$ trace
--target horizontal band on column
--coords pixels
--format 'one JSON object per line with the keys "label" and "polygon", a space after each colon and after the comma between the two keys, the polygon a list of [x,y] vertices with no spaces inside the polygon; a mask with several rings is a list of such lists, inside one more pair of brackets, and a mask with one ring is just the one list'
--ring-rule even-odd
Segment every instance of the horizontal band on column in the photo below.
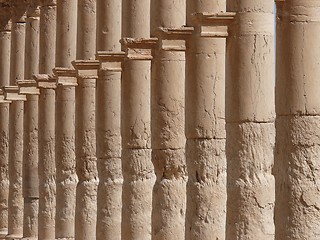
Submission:
{"label": "horizontal band on column", "polygon": [[230,32],[237,32],[237,35],[274,35],[274,14],[272,13],[267,13],[247,12],[240,12],[242,13],[237,13],[234,24],[231,25]]}
{"label": "horizontal band on column", "polygon": [[99,60],[100,64],[100,70],[104,70],[117,72],[121,72],[122,70],[122,62],[124,59],[126,54],[125,52],[121,52],[103,51],[98,51],[96,55],[96,59]]}
{"label": "horizontal band on column", "polygon": [[11,101],[5,99],[4,91],[1,89],[0,90],[0,104],[3,103],[11,103]]}
{"label": "horizontal band on column", "polygon": [[32,95],[39,95],[40,93],[39,89],[37,87],[37,82],[34,80],[18,80],[17,82],[19,90],[19,94]]}
{"label": "horizontal band on column", "polygon": [[10,101],[25,101],[27,100],[26,95],[20,94],[19,93],[19,87],[17,86],[5,86],[3,87],[4,95],[4,99]]}
{"label": "horizontal band on column", "polygon": [[157,43],[157,38],[122,38],[120,41],[124,50],[126,55],[126,59],[135,60],[151,60],[152,58],[152,48],[153,50]]}
{"label": "horizontal band on column", "polygon": [[317,0],[301,1],[296,0],[288,6],[289,16],[289,20],[293,22],[320,22],[320,2]]}

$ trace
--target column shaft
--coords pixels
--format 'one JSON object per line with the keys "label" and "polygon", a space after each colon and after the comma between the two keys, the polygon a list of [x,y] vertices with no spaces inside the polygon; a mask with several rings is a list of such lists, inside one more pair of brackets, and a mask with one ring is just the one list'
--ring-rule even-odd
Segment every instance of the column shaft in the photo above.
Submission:
{"label": "column shaft", "polygon": [[227,179],[228,193],[227,208],[227,239],[274,239],[273,209],[274,205],[274,178],[271,173],[274,160],[273,150],[275,138],[274,117],[274,16],[274,4],[272,0],[263,1],[227,0],[227,10],[237,13],[234,21],[229,30],[229,36],[227,42],[227,64],[226,97],[227,145],[226,150],[228,175]]}
{"label": "column shaft", "polygon": [[[106,59],[107,64],[103,59],[99,59],[100,61],[99,77],[97,81],[96,129],[97,139],[97,163],[99,178],[99,182],[97,200],[97,240],[112,239],[117,240],[121,240],[121,218],[122,196],[122,184],[123,180],[122,176],[121,159],[121,130],[120,126],[121,122],[121,69],[115,70],[111,67],[105,66],[105,64],[109,65],[108,59]],[[121,10],[122,3],[118,0],[97,0],[97,50],[112,53],[120,52],[121,47],[119,40],[121,37]],[[102,53],[98,52],[98,59]],[[112,66],[113,62],[109,63]]]}
{"label": "column shaft", "polygon": [[[76,57],[77,27],[77,12],[78,0],[57,0],[56,45],[56,66],[64,69],[55,69],[54,72],[57,77],[56,104],[56,122],[60,124],[56,129],[56,148],[55,152],[56,166],[56,215],[55,220],[56,224],[55,239],[61,239],[65,238],[74,239],[75,235],[75,214],[77,178],[75,168],[75,89],[76,83],[69,84],[68,81],[74,77],[75,72],[69,69],[64,68],[72,68],[72,62]],[[66,77],[67,83],[63,83]]]}
{"label": "column shaft", "polygon": [[[23,203],[22,180],[23,143],[23,119],[24,105],[23,101],[13,101],[10,106],[9,126],[10,130],[9,140],[9,179],[10,185],[9,185],[8,220],[8,234],[7,239],[17,238],[22,237],[23,231]],[[20,7],[18,2],[14,2],[13,8],[12,29],[11,50],[10,73],[10,85],[16,85],[16,81],[24,79],[25,40],[25,7],[22,3]]]}
{"label": "column shaft", "polygon": [[[122,207],[122,239],[151,239],[151,222],[152,200],[152,189],[154,181],[153,169],[151,161],[151,157],[150,94],[150,82],[151,74],[150,72],[151,64],[149,60],[138,59],[136,60],[128,57],[124,60],[123,67],[121,98],[122,103],[121,109],[122,163],[122,171],[124,180],[123,184]],[[136,0],[132,1],[128,0],[122,0],[122,38],[150,38],[150,0]]]}
{"label": "column shaft", "polygon": [[[69,81],[74,78],[69,76],[65,77],[57,73],[57,69],[55,69],[55,74],[58,78],[56,94],[56,123],[60,123],[58,128],[57,126],[55,131],[56,137],[56,146],[55,150],[56,168],[56,196],[55,239],[75,239],[75,217],[76,195],[76,188],[78,180],[76,173],[75,152],[75,88],[76,84],[74,79],[71,83],[62,80],[66,80]],[[67,70],[72,73],[65,74],[74,76],[75,72],[72,70]]]}
{"label": "column shaft", "polygon": [[187,0],[187,20],[188,26],[194,26],[194,32],[192,36],[188,41],[186,56],[186,133],[187,140],[186,147],[186,158],[188,174],[187,193],[186,232],[186,239],[208,239],[225,239],[226,198],[227,200],[226,187],[226,167],[225,144],[226,133],[225,132],[225,49],[226,39],[201,35],[201,23],[195,21],[192,14],[209,12],[211,14],[215,14],[226,11],[226,2],[222,0],[214,0],[201,1]]}
{"label": "column shaft", "polygon": [[[96,47],[96,0],[78,0],[78,14],[77,49],[76,58],[81,61],[72,62],[77,71],[78,85],[76,89],[76,170],[79,181],[77,186],[76,205],[76,216],[75,234],[77,240],[96,240],[97,193],[98,177],[97,168],[96,145],[96,119],[95,115],[96,105],[96,85],[98,62],[96,62],[96,69],[91,69],[90,60],[95,59]],[[91,74],[92,70],[95,72]]]}
{"label": "column shaft", "polygon": [[[152,131],[152,161],[154,165],[156,176],[156,182],[153,191],[152,234],[152,240],[169,239],[184,239],[185,233],[186,188],[187,175],[185,157],[185,54],[182,48],[176,50],[174,46],[181,44],[181,40],[177,40],[173,35],[171,42],[166,36],[158,35],[159,27],[170,28],[182,28],[186,23],[186,0],[180,0],[171,1],[161,0],[153,0],[151,3],[152,23],[152,27],[151,31],[154,36],[159,36],[161,45],[155,52],[152,66],[151,101],[152,119],[151,117]],[[168,42],[168,48],[165,47]]]}
{"label": "column shaft", "polygon": [[[6,236],[8,232],[8,208],[9,186],[9,166],[8,168],[9,160],[9,103],[1,103],[0,106],[0,164],[1,168],[0,175],[0,238]],[[0,12],[0,88],[10,84],[10,61],[11,39],[11,28],[10,13],[11,9],[9,5],[2,4]]]}
{"label": "column shaft", "polygon": [[76,53],[77,31],[77,6],[78,0],[57,0],[57,21],[56,28],[57,26],[56,39],[56,67],[72,67],[71,62],[76,59]]}
{"label": "column shaft", "polygon": [[275,172],[276,188],[275,222],[276,228],[276,240],[318,239],[320,235],[319,223],[320,217],[320,204],[319,184],[318,180],[320,175],[319,166],[320,143],[319,132],[320,115],[319,86],[319,70],[318,66],[320,59],[319,35],[320,25],[320,3],[316,1],[305,1],[294,0],[290,1],[277,2],[277,45],[276,110],[277,115],[276,124]]}

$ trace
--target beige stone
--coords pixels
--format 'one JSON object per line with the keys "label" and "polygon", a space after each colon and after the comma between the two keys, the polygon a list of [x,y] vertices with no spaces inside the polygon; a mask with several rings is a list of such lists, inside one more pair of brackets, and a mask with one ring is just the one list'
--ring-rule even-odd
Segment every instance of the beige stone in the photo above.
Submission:
{"label": "beige stone", "polygon": [[271,171],[274,157],[273,153],[275,132],[274,125],[274,75],[274,7],[272,1],[255,1],[245,0],[239,1],[227,0],[227,11],[236,13],[235,20],[230,26],[227,41],[227,59],[226,64],[227,68],[226,83],[226,120],[227,140],[226,145],[227,167],[227,192],[228,196],[227,204],[226,239],[274,239],[273,209],[274,205],[274,179]]}
{"label": "beige stone", "polygon": [[319,172],[318,167],[319,117],[318,80],[319,46],[315,43],[319,40],[318,30],[320,26],[320,4],[316,1],[295,1],[277,2],[277,44],[276,109],[277,114],[276,125],[276,140],[274,173],[276,182],[276,190],[275,219],[276,230],[275,239],[318,239],[320,235],[318,223],[320,218],[318,178]]}
{"label": "beige stone", "polygon": [[60,125],[55,130],[56,138],[55,158],[56,160],[56,195],[55,238],[58,239],[75,239],[75,218],[76,196],[76,188],[78,181],[76,173],[75,138],[75,88],[77,84],[76,74],[75,70],[66,68],[55,68],[54,73],[57,79],[56,100],[56,123]]}

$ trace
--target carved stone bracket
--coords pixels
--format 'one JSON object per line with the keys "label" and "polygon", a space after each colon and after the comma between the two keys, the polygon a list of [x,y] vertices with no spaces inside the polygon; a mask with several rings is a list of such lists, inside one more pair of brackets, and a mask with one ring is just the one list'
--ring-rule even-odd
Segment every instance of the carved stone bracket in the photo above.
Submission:
{"label": "carved stone bracket", "polygon": [[126,55],[126,53],[125,52],[121,52],[103,51],[98,51],[96,55],[96,59],[100,62],[100,70],[104,70],[116,72],[121,72],[122,70],[122,62]]}
{"label": "carved stone bracket", "polygon": [[3,103],[11,103],[11,101],[5,99],[4,91],[1,89],[0,90],[0,104]]}
{"label": "carved stone bracket", "polygon": [[185,51],[186,49],[186,41],[192,34],[195,28],[191,27],[173,28],[165,28],[161,27],[157,30],[156,34],[158,38],[158,48],[162,50],[169,51]]}
{"label": "carved stone bracket", "polygon": [[33,76],[34,80],[37,82],[37,86],[40,90],[40,88],[45,89],[55,89],[57,85],[57,81],[54,75],[44,74],[37,74]]}
{"label": "carved stone bracket", "polygon": [[57,86],[61,85],[64,86],[77,86],[76,70],[72,68],[66,68],[58,67],[53,69],[54,77],[55,77]]}
{"label": "carved stone bracket", "polygon": [[135,60],[151,60],[152,58],[152,49],[156,46],[157,42],[157,38],[124,38],[120,40],[120,44],[121,43],[126,55],[126,59]]}
{"label": "carved stone bracket", "polygon": [[39,95],[40,93],[38,87],[37,89],[37,84],[35,80],[18,80],[17,83],[19,90],[19,94],[30,95]]}
{"label": "carved stone bracket", "polygon": [[207,37],[224,38],[228,36],[228,27],[233,21],[235,17],[236,13],[230,12],[226,12],[224,13],[217,13],[213,14],[209,13],[194,13],[192,14],[193,22],[195,26],[195,34],[197,34],[203,37]]}
{"label": "carved stone bracket", "polygon": [[76,70],[76,75],[78,78],[89,79],[98,78],[98,71],[100,64],[98,60],[76,60],[72,62],[72,64]]}
{"label": "carved stone bracket", "polygon": [[27,100],[26,95],[22,94],[19,94],[19,87],[17,86],[4,86],[3,88],[5,100],[12,101],[25,101]]}

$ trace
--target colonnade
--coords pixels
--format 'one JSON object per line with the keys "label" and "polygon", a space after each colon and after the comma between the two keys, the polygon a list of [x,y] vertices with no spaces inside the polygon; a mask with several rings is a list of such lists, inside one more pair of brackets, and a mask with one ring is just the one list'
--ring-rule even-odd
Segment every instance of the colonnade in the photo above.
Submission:
{"label": "colonnade", "polygon": [[318,97],[319,84],[317,80],[320,55],[319,39],[320,5],[319,1],[285,0],[277,1],[277,62],[275,75],[274,4],[271,0],[26,0],[1,0],[0,8],[0,239],[75,239],[79,240],[110,239],[117,240],[208,239],[278,239],[320,239],[318,224],[320,218],[318,168],[320,103]]}

